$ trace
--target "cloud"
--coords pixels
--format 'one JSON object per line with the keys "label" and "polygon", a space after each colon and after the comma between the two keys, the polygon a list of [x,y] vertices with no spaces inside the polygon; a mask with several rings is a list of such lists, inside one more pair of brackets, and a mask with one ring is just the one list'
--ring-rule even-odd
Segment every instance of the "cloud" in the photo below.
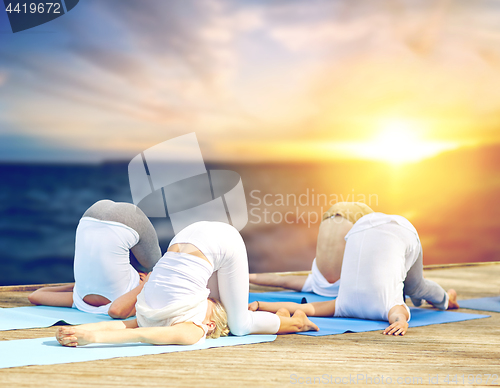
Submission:
{"label": "cloud", "polygon": [[8,79],[8,75],[7,72],[3,71],[0,70],[0,87],[6,83]]}
{"label": "cloud", "polygon": [[[18,83],[26,88],[26,95],[35,88],[49,96],[71,99],[77,102],[87,101],[89,105],[99,106],[136,117],[161,122],[170,117],[187,117],[186,112],[202,111],[209,101],[225,95],[225,83],[233,65],[234,57],[231,47],[233,31],[255,23],[254,18],[237,17],[245,25],[241,27],[221,8],[222,2],[163,2],[111,1],[93,3],[87,8],[83,8],[78,24],[68,20],[61,24],[65,38],[55,44],[45,44],[35,50],[17,50],[14,55],[6,46],[2,61],[15,73]],[[27,73],[31,77],[30,84],[23,82]]]}
{"label": "cloud", "polygon": [[[500,78],[498,74],[500,52],[496,45],[500,30],[495,23],[500,12],[485,3],[451,2],[392,1],[388,2],[315,0],[308,2],[292,0],[234,2],[229,0],[167,1],[108,0],[81,3],[75,13],[50,23],[57,33],[2,37],[0,48],[0,102],[4,108],[0,113],[0,124],[12,121],[23,134],[33,134],[35,128],[42,128],[43,136],[66,139],[77,147],[121,147],[135,153],[134,144],[153,145],[169,136],[196,131],[200,140],[213,149],[226,150],[237,144],[256,144],[269,141],[349,141],[364,137],[372,131],[368,120],[377,115],[423,115],[461,120],[463,138],[478,136],[464,122],[472,122],[482,115],[494,123],[500,109]],[[456,127],[443,126],[438,133],[453,138]]]}

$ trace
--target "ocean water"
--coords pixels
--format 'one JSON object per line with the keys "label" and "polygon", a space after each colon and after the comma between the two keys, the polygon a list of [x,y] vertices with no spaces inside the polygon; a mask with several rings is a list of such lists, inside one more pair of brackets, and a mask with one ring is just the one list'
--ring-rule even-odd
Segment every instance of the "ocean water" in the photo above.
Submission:
{"label": "ocean water", "polygon": [[[73,258],[76,227],[83,213],[95,202],[102,199],[110,199],[117,202],[132,202],[128,176],[128,163],[117,162],[91,165],[0,164],[0,285],[32,284],[73,281]],[[241,232],[247,244],[251,271],[300,270],[309,269],[314,256],[316,231],[300,223],[292,225],[281,222],[265,222],[261,207],[255,207],[250,224]],[[236,166],[210,165],[208,169],[226,169],[235,170],[243,175],[247,202],[255,202],[257,197],[265,194],[269,188],[291,181],[291,185],[297,190],[296,183],[292,178],[295,173],[293,168],[286,174],[279,168],[272,179],[269,174],[269,169],[264,166]],[[174,233],[168,218],[150,218],[158,234],[161,250],[165,252]],[[177,196],[177,205],[182,208],[182,198]]]}
{"label": "ocean water", "polygon": [[0,168],[0,285],[73,281],[72,264],[74,249],[75,230],[81,216],[89,206],[98,200],[106,198],[116,201],[132,202],[128,185],[127,164],[79,165],[25,165],[3,164]]}
{"label": "ocean water", "polygon": [[[434,264],[500,260],[500,207],[496,205],[500,192],[498,173],[500,146],[484,149],[455,151],[429,160],[396,169],[372,162],[298,163],[239,163],[206,165],[208,169],[223,169],[235,171],[241,176],[247,201],[249,220],[241,232],[247,247],[250,272],[291,271],[309,270],[315,255],[317,233],[322,214],[336,201],[358,201],[366,203],[376,211],[405,216],[414,224],[419,233],[424,250],[424,264]],[[79,219],[89,206],[101,199],[110,199],[119,202],[132,202],[129,185],[127,161],[91,165],[0,164],[0,285],[73,282],[73,261],[75,232]],[[158,234],[161,250],[165,252],[174,233],[168,218],[150,218]],[[184,206],[182,194],[172,191],[176,206],[180,209]],[[194,182],[190,190],[196,190],[198,182]]]}

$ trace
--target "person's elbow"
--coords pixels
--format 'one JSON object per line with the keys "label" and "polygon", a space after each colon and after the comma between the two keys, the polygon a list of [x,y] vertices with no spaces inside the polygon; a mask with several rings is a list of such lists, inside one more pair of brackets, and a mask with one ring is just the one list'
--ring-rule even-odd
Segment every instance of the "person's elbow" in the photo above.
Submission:
{"label": "person's elbow", "polygon": [[38,290],[30,294],[28,297],[29,302],[35,305],[39,305],[43,304],[40,297]]}
{"label": "person's elbow", "polygon": [[185,334],[178,336],[176,343],[180,345],[193,345],[197,343],[201,338],[200,336],[186,333]]}
{"label": "person's elbow", "polygon": [[185,324],[187,325],[183,325],[183,327],[179,326],[179,330],[175,330],[175,334],[174,334],[172,339],[175,344],[184,345],[191,345],[195,344],[199,341],[205,336],[200,327],[190,323]]}
{"label": "person's elbow", "polygon": [[132,315],[130,311],[122,306],[118,306],[112,304],[109,309],[108,311],[108,315],[113,318],[116,319],[125,319]]}

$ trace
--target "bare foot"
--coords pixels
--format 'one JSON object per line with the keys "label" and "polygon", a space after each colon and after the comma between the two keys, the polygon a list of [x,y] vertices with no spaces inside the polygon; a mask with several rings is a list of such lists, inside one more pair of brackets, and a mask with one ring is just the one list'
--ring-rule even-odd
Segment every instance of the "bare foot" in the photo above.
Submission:
{"label": "bare foot", "polygon": [[313,322],[309,320],[306,314],[301,310],[296,310],[292,317],[298,320],[299,320],[302,325],[301,332],[310,331],[319,331],[319,328]]}
{"label": "bare foot", "polygon": [[283,308],[280,308],[276,313],[276,315],[284,317],[290,317],[290,313],[287,309]]}
{"label": "bare foot", "polygon": [[448,293],[449,298],[448,309],[458,309],[459,307],[459,305],[457,301],[457,294],[455,290],[453,289],[449,289],[447,293]]}
{"label": "bare foot", "polygon": [[69,327],[59,327],[56,332],[56,338],[60,344],[64,346],[71,347],[82,346],[94,342],[94,337],[91,331],[81,329],[76,326],[71,326]]}

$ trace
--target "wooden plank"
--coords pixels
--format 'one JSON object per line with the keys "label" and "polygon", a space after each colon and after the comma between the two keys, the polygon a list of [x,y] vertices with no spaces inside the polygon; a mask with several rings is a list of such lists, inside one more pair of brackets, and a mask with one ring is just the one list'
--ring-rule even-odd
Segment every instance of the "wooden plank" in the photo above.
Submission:
{"label": "wooden plank", "polygon": [[[397,379],[410,385],[431,385],[429,379],[438,377],[439,385],[451,386],[443,381],[446,375],[464,375],[466,384],[468,375],[476,375],[495,374],[500,375],[500,313],[488,313],[493,318],[412,328],[405,337],[386,337],[379,332],[355,333],[323,337],[310,337],[295,335],[279,336],[276,341],[269,343],[205,350],[47,366],[30,366],[0,370],[0,383],[2,387],[25,387],[32,386],[55,387],[82,387],[86,386],[121,387],[147,386],[152,387],[178,386],[183,387],[277,387],[299,385],[304,386],[307,378],[323,379],[324,384],[332,377],[332,383],[343,378],[345,382],[349,381],[349,374],[360,387],[366,385],[366,377],[372,378],[372,387],[376,383],[373,379],[392,378],[392,384],[397,385]],[[456,267],[426,270],[426,276],[437,281],[446,288],[454,287],[462,298],[500,295],[500,264],[487,266]],[[52,336],[56,330],[52,328],[0,332],[0,340],[6,340]],[[18,305],[28,305],[27,296],[30,291],[13,291],[0,288],[0,305],[4,307]],[[485,385],[485,379],[479,384],[475,379],[476,385]],[[467,313],[472,310],[459,310]]]}
{"label": "wooden plank", "polygon": [[73,284],[71,283],[55,283],[51,284],[44,284],[24,285],[4,286],[0,286],[0,292],[22,291],[34,291],[42,287],[55,286],[60,286],[68,284]]}

